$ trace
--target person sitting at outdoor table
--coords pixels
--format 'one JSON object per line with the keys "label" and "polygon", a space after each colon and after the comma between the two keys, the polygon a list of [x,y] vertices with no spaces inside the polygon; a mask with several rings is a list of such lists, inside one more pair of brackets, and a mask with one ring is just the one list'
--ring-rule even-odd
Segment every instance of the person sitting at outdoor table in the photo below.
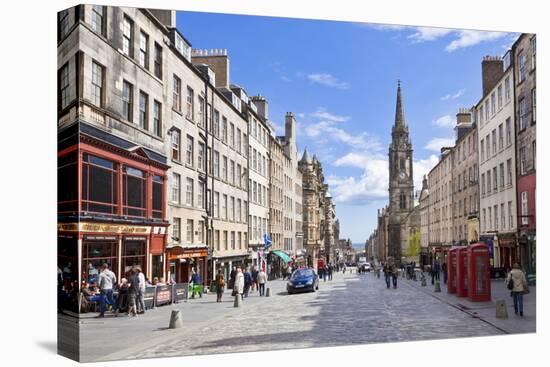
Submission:
{"label": "person sitting at outdoor table", "polygon": [[126,278],[122,278],[120,283],[117,285],[118,293],[117,298],[116,296],[115,312],[115,316],[118,316],[119,311],[123,311],[127,309],[128,305],[128,282]]}
{"label": "person sitting at outdoor table", "polygon": [[165,277],[160,277],[160,278],[157,283],[156,285],[161,286],[167,285],[166,284],[164,278]]}
{"label": "person sitting at outdoor table", "polygon": [[83,281],[81,289],[82,297],[80,308],[80,313],[85,313],[89,311],[89,308],[92,304],[101,302],[101,297],[95,285],[91,285]]}

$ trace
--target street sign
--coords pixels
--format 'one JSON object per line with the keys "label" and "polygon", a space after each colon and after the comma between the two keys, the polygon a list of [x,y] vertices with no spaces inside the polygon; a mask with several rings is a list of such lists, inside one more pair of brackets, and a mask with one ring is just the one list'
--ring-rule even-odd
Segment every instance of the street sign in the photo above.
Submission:
{"label": "street sign", "polygon": [[265,249],[269,248],[272,244],[272,242],[269,235],[266,232],[263,237],[264,241]]}

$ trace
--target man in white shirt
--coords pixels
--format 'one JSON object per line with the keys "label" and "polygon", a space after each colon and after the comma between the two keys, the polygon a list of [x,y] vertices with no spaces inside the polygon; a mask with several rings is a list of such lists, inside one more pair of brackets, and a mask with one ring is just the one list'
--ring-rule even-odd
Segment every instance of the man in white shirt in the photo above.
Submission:
{"label": "man in white shirt", "polygon": [[105,263],[102,267],[102,270],[99,276],[98,281],[98,285],[100,289],[101,296],[100,309],[100,313],[97,317],[103,318],[106,310],[106,303],[109,303],[112,307],[115,303],[113,296],[113,287],[116,282],[116,277],[114,273],[110,270],[108,264]]}
{"label": "man in white shirt", "polygon": [[145,313],[144,296],[146,287],[146,284],[145,277],[141,268],[138,264],[135,268],[138,274],[139,282],[139,290],[137,294],[137,314],[141,314]]}

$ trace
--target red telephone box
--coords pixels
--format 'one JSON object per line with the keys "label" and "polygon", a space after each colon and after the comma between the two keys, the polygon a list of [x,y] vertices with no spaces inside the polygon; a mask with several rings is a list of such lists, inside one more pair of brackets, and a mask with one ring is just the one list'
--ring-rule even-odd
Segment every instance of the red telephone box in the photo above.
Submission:
{"label": "red telephone box", "polygon": [[467,297],[468,295],[468,247],[458,247],[456,254],[457,261],[456,262],[456,275],[457,279],[456,286],[456,293],[457,297]]}
{"label": "red telephone box", "polygon": [[457,279],[456,275],[457,261],[457,255],[458,247],[453,247],[448,251],[447,266],[448,279],[447,280],[447,292],[451,294],[456,293]]}
{"label": "red telephone box", "polygon": [[468,290],[468,295],[471,301],[478,302],[487,302],[491,301],[491,289],[490,266],[490,255],[489,246],[483,243],[478,243],[470,246],[468,249]]}

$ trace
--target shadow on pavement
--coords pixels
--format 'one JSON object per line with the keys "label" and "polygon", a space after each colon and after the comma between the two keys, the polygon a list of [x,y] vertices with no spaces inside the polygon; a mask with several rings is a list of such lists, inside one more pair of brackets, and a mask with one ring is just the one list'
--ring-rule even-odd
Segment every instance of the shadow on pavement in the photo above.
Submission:
{"label": "shadow on pavement", "polygon": [[36,344],[43,349],[51,353],[56,354],[57,354],[57,342],[55,341],[37,341]]}

